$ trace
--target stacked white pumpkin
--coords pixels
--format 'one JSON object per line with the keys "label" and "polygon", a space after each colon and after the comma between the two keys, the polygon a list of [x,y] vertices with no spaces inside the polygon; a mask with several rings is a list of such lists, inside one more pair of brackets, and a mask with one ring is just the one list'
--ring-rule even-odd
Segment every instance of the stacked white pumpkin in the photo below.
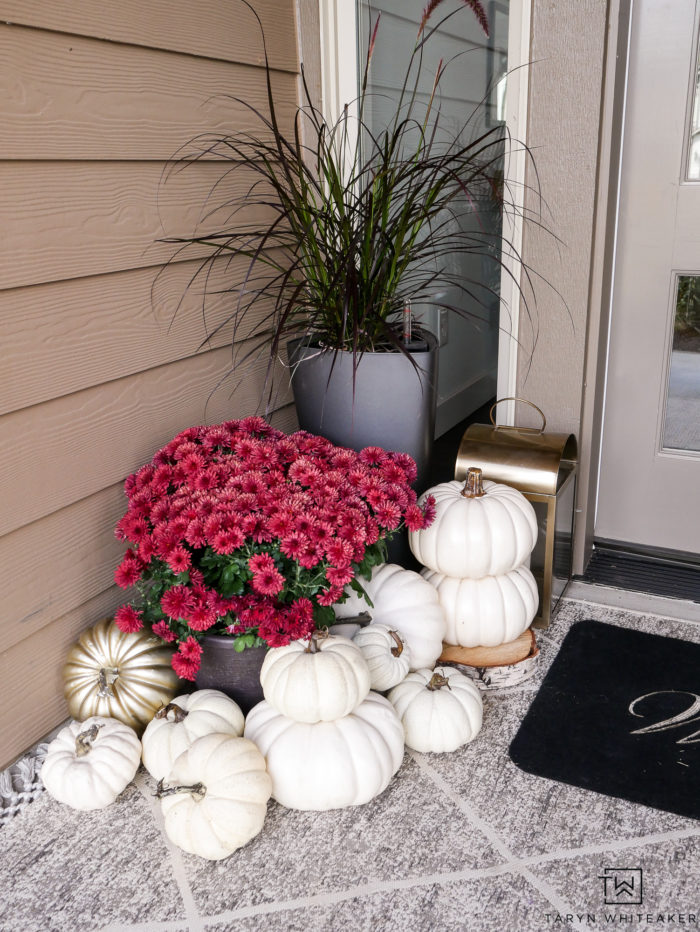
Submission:
{"label": "stacked white pumpkin", "polygon": [[[347,586],[345,602],[333,606],[338,621],[365,616],[371,623],[353,638],[361,646],[368,639],[374,636],[377,629],[395,632],[404,643],[402,667],[409,661],[404,673],[427,667],[433,667],[441,653],[446,630],[444,613],[437,592],[419,574],[395,564],[386,563],[376,566],[369,581],[362,580],[363,595]],[[385,686],[373,685],[377,689],[386,689],[394,683]]]}
{"label": "stacked white pumpkin", "polygon": [[537,539],[537,522],[533,507],[520,492],[506,485],[484,480],[480,469],[469,468],[465,484],[455,480],[440,484],[424,493],[435,498],[436,515],[431,527],[408,534],[412,552],[425,568],[421,574],[436,590],[445,615],[447,644],[469,648],[479,646],[494,647],[514,640],[530,627],[538,607],[537,584],[527,564]]}
{"label": "stacked white pumpkin", "polygon": [[272,784],[272,796],[286,808],[320,811],[364,804],[384,790],[402,762],[404,750],[403,727],[391,702],[372,690],[370,669],[359,647],[348,638],[319,632],[310,638],[268,651],[261,670],[261,683],[265,699],[249,712],[245,726],[245,736],[257,745],[265,757]]}
{"label": "stacked white pumpkin", "polygon": [[262,829],[271,792],[271,782],[266,770],[264,758],[254,743],[242,737],[244,718],[239,706],[226,695],[216,690],[206,689],[178,697],[158,712],[146,728],[143,737],[143,761],[146,768],[158,782],[158,791],[167,835],[173,843],[187,852],[212,860],[224,859],[257,835]]}
{"label": "stacked white pumpkin", "polygon": [[368,615],[371,622],[354,636],[354,642],[363,651],[372,671],[372,687],[379,690],[389,690],[388,698],[395,708],[403,726],[406,746],[424,752],[451,752],[475,738],[482,725],[482,701],[478,690],[467,677],[455,670],[434,667],[442,651],[446,630],[445,616],[438,593],[420,574],[393,564],[384,564],[374,568],[371,580],[362,582],[366,597],[349,588],[345,602],[333,607],[339,620],[353,616]]}

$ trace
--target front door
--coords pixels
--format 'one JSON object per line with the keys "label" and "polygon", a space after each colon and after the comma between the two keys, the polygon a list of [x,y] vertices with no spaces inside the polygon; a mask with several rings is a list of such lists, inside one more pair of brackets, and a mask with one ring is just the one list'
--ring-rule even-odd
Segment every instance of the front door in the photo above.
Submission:
{"label": "front door", "polygon": [[695,554],[700,553],[700,101],[698,97],[698,34],[700,27],[700,0],[638,0],[633,9],[608,366],[596,530],[596,538]]}

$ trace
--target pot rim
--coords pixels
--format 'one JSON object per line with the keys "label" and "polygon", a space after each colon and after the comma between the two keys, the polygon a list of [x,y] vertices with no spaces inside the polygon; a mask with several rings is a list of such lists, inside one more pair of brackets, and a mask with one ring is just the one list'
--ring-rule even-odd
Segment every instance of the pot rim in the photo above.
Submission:
{"label": "pot rim", "polygon": [[[353,351],[322,346],[318,341],[309,341],[306,336],[300,336],[288,340],[288,351],[308,350],[320,351],[319,355],[337,354],[339,356],[354,356]],[[428,343],[427,348],[417,347],[406,350],[409,355],[425,355],[438,351],[439,345],[436,337],[430,330],[420,330],[420,339]],[[405,355],[396,349],[385,349],[383,350],[367,350],[357,353],[358,358],[365,356],[375,357],[382,356],[389,356],[396,357]],[[416,333],[416,327],[413,332]]]}
{"label": "pot rim", "polygon": [[[203,638],[204,641],[216,642],[220,647],[234,649],[234,635],[230,635],[213,633],[204,633]],[[266,651],[270,649],[268,645],[257,645],[250,647],[245,647],[243,651],[236,651],[236,653],[244,654],[253,651],[262,650]]]}

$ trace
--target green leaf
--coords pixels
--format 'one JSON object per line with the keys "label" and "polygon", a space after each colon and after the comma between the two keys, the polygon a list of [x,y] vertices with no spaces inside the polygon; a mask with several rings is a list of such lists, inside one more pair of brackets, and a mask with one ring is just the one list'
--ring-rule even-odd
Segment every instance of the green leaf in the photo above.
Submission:
{"label": "green leaf", "polygon": [[227,564],[221,572],[219,582],[217,587],[221,595],[227,598],[236,595],[240,595],[243,591],[245,582],[238,565],[234,564]]}
{"label": "green leaf", "polygon": [[350,584],[351,588],[367,603],[369,607],[374,607],[374,604],[368,594],[366,590],[357,578],[354,578]]}
{"label": "green leaf", "polygon": [[320,629],[325,627],[329,627],[336,622],[335,614],[331,606],[322,606],[315,604],[313,607],[313,617],[316,628]]}

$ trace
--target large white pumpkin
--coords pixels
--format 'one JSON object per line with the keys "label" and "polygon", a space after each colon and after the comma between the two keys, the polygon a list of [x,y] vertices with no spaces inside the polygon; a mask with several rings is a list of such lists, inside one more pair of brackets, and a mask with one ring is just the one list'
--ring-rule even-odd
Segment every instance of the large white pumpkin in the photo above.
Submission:
{"label": "large white pumpkin", "polygon": [[49,746],[41,771],[41,779],[50,795],[59,801],[79,810],[101,809],[112,803],[134,777],[140,763],[141,744],[134,730],[119,720],[94,715],[83,722],[74,721],[61,730]]}
{"label": "large white pumpkin", "polygon": [[536,581],[529,568],[522,566],[505,575],[484,577],[480,579],[454,578],[426,569],[421,572],[424,578],[436,588],[445,614],[447,630],[445,639],[447,643],[464,647],[495,646],[515,640],[530,626],[538,608],[539,599]]}
{"label": "large white pumpkin", "polygon": [[433,665],[441,654],[446,627],[444,615],[437,592],[420,574],[393,564],[383,564],[373,569],[372,578],[368,581],[360,580],[371,601],[371,606],[351,588],[347,587],[348,598],[344,603],[333,606],[336,617],[341,619],[368,613],[372,623],[378,623],[398,632],[408,645],[411,671]]}
{"label": "large white pumpkin", "polygon": [[427,495],[434,495],[436,512],[434,521],[429,528],[409,533],[409,544],[416,559],[429,569],[457,578],[480,578],[508,573],[527,560],[536,543],[538,531],[535,510],[520,492],[508,486],[481,479],[481,473],[478,469],[479,477],[468,476],[467,484],[454,480],[440,484],[428,490],[420,499],[421,504]]}
{"label": "large white pumpkin", "polygon": [[322,721],[332,721],[348,714],[365,699],[370,690],[370,671],[360,649],[351,640],[340,636],[313,634],[309,640],[296,640],[285,646],[271,649],[267,652],[261,670],[260,679],[265,699],[280,713],[296,721],[312,723]]}
{"label": "large white pumpkin", "polygon": [[404,728],[406,746],[421,752],[450,752],[474,739],[481,728],[483,711],[481,695],[471,679],[453,668],[441,667],[434,670],[426,669],[412,673],[389,693],[388,697],[395,707]]}
{"label": "large white pumpkin", "polygon": [[350,714],[332,722],[301,723],[281,715],[266,700],[253,707],[246,720],[245,736],[255,742],[264,755],[272,782],[272,795],[283,806],[293,809],[322,811],[367,803],[385,789],[402,762],[404,750],[403,727],[391,703],[377,693],[370,692],[366,699]]}
{"label": "large white pumpkin", "polygon": [[353,642],[360,648],[369,668],[371,680],[371,688],[380,692],[390,689],[406,677],[410,668],[410,652],[402,636],[385,625],[374,623],[360,629],[354,637]]}
{"label": "large white pumpkin", "polygon": [[167,835],[174,844],[188,852],[210,860],[221,860],[244,845],[262,830],[271,788],[271,781],[265,767],[265,762],[258,748],[249,739],[223,734],[210,734],[199,738],[177,758],[166,781],[160,781],[158,789]]}
{"label": "large white pumpkin", "polygon": [[157,781],[168,775],[177,757],[198,738],[210,733],[218,733],[242,736],[244,727],[244,716],[237,703],[222,692],[211,689],[205,689],[178,697],[158,711],[147,727],[142,738],[144,766]]}

